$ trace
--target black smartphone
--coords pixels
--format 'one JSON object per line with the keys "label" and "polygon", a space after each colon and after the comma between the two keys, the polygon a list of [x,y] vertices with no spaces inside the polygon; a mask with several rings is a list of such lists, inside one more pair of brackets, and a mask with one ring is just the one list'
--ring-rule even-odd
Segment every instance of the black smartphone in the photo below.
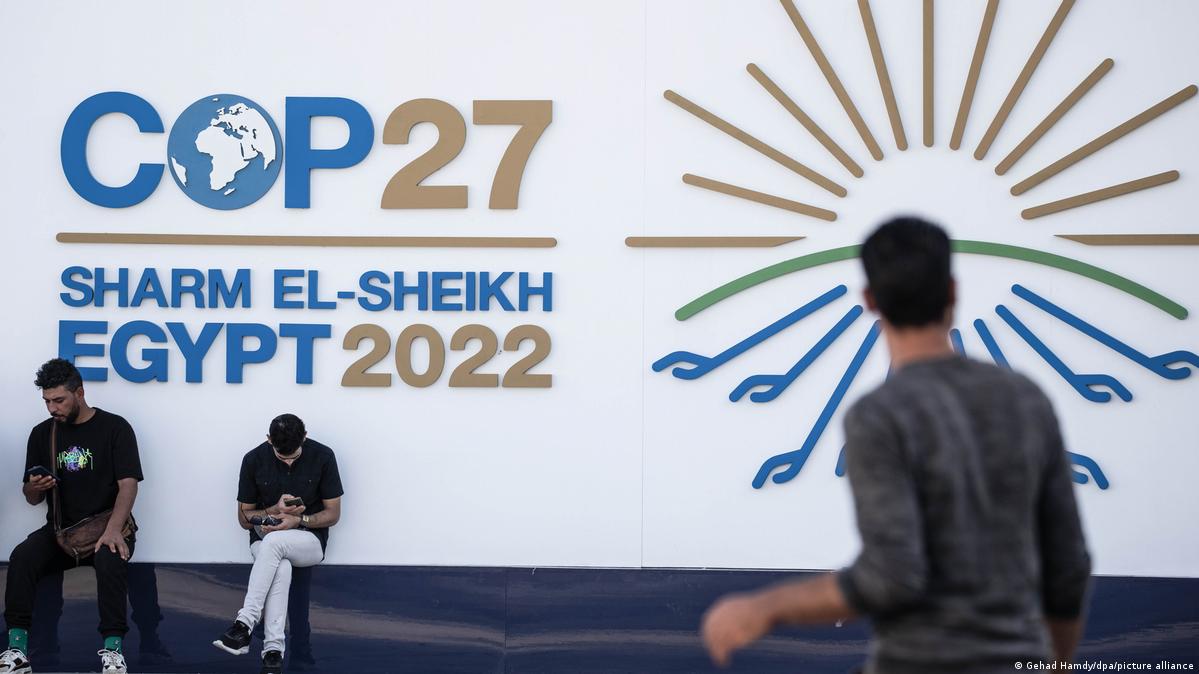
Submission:
{"label": "black smartphone", "polygon": [[57,480],[50,470],[40,465],[35,465],[26,471],[26,476],[31,477],[50,477]]}
{"label": "black smartphone", "polygon": [[304,504],[303,498],[294,498],[292,499],[288,499],[284,501],[284,505],[290,507],[300,506]]}

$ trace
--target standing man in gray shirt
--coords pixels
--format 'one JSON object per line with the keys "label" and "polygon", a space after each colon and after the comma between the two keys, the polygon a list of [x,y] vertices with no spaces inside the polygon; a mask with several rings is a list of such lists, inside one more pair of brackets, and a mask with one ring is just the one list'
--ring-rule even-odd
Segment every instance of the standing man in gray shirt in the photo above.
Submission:
{"label": "standing man in gray shirt", "polygon": [[1015,662],[1070,661],[1081,637],[1083,607],[1091,568],[1074,497],[1068,459],[1052,407],[1042,392],[1024,376],[955,355],[948,342],[956,291],[950,271],[950,241],[942,229],[916,218],[900,218],[884,224],[863,243],[861,257],[867,278],[866,305],[879,314],[891,357],[892,377],[853,406],[845,417],[847,466],[862,546],[858,558],[845,570],[719,600],[705,616],[701,633],[716,664],[727,665],[732,654],[782,624],[826,624],[864,615],[871,619],[874,630],[866,671],[871,674],[1011,674]]}

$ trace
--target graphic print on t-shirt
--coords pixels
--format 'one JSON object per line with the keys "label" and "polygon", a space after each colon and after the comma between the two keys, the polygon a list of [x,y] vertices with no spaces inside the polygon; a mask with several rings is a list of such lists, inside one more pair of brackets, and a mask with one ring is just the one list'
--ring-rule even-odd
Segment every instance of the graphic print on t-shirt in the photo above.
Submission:
{"label": "graphic print on t-shirt", "polygon": [[89,468],[94,470],[94,463],[92,459],[92,454],[90,450],[76,446],[72,446],[67,450],[58,454],[58,467],[67,471],[73,473]]}

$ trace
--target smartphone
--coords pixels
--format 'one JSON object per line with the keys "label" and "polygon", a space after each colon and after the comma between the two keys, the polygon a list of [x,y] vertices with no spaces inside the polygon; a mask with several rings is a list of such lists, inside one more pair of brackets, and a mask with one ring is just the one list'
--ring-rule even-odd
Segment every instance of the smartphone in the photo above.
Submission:
{"label": "smartphone", "polygon": [[50,470],[40,465],[35,465],[25,472],[27,477],[50,477],[56,479]]}
{"label": "smartphone", "polygon": [[284,505],[290,507],[300,506],[304,504],[303,498],[294,498],[292,499],[288,499],[284,501]]}

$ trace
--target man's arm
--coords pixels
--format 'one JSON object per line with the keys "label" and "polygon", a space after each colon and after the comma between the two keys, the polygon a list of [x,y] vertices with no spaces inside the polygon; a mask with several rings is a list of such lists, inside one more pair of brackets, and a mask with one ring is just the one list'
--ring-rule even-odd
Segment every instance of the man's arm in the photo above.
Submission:
{"label": "man's arm", "polygon": [[1046,399],[1046,433],[1049,440],[1049,460],[1038,505],[1037,519],[1042,571],[1042,599],[1046,622],[1052,639],[1055,659],[1060,662],[1072,661],[1083,631],[1082,615],[1091,568],[1076,502],[1069,464],[1058,424],[1051,407]]}
{"label": "man's arm", "polygon": [[[305,528],[309,529],[326,528],[333,527],[340,519],[340,497],[332,499],[325,499],[321,502],[325,505],[325,510],[308,516]],[[262,531],[267,533],[299,528],[303,523],[300,515],[284,512],[276,516],[283,521],[275,526],[262,527]]]}
{"label": "man's arm", "polygon": [[340,497],[332,499],[326,499],[322,501],[324,508],[321,512],[314,514],[308,516],[306,528],[312,529],[317,528],[328,528],[337,524],[340,518]]}
{"label": "man's arm", "polygon": [[833,573],[828,573],[809,580],[784,582],[754,593],[726,597],[714,604],[704,616],[701,634],[712,658],[719,667],[727,666],[733,652],[763,637],[777,626],[787,624],[827,624],[849,619],[855,615]]}
{"label": "man's arm", "polygon": [[107,547],[115,554],[119,554],[123,560],[128,560],[130,556],[129,546],[122,535],[122,530],[129,517],[135,501],[138,489],[138,480],[134,478],[122,478],[117,481],[119,491],[105,532],[97,542],[94,551],[98,552],[102,547]]}
{"label": "man's arm", "polygon": [[711,655],[718,664],[727,664],[731,652],[753,642],[780,624],[828,624],[861,614],[876,615],[899,611],[922,598],[927,585],[927,561],[924,556],[923,523],[911,472],[883,413],[859,403],[846,417],[847,463],[863,550],[854,564],[838,573],[830,573],[811,580],[782,584],[751,595],[735,596],[716,604],[705,619],[703,633]]}
{"label": "man's arm", "polygon": [[1046,620],[1053,646],[1055,660],[1059,662],[1072,662],[1078,645],[1082,636],[1084,624],[1081,617],[1072,619],[1059,619],[1046,617]]}

